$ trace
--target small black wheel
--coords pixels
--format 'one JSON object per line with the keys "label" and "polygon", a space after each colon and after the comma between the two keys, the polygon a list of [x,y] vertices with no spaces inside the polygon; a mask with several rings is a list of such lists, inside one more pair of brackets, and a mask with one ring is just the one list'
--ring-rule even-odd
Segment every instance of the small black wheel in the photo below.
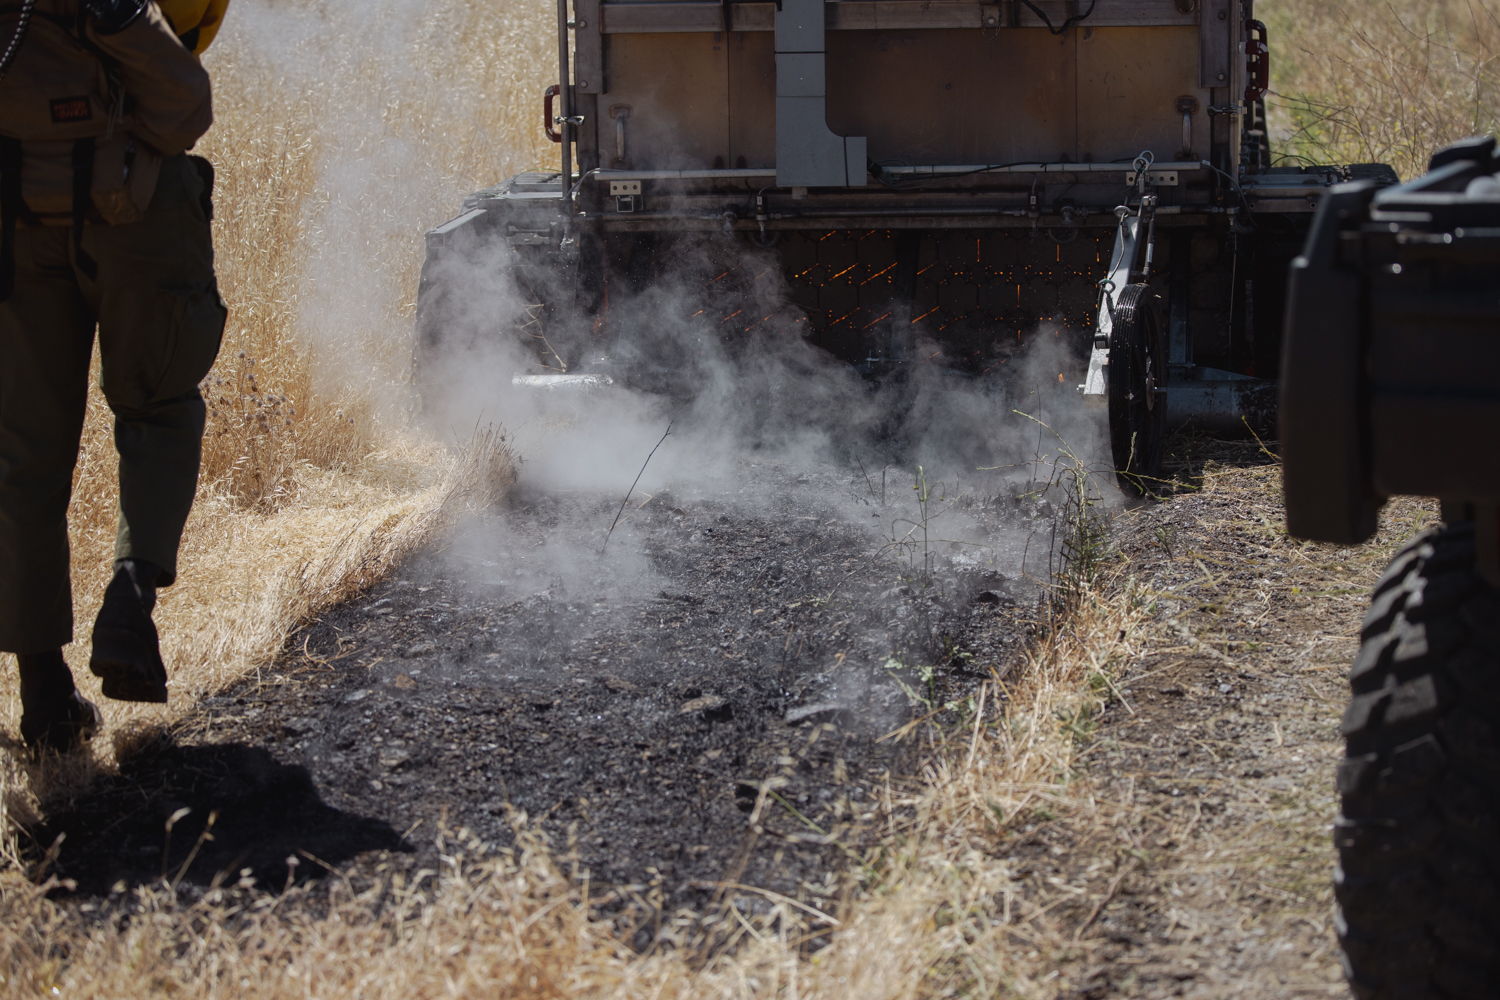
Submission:
{"label": "small black wheel", "polygon": [[1108,369],[1108,410],[1112,451],[1116,473],[1122,486],[1138,495],[1149,491],[1149,481],[1159,475],[1166,406],[1165,379],[1167,351],[1160,314],[1160,296],[1143,283],[1126,286],[1113,306]]}
{"label": "small black wheel", "polygon": [[423,266],[417,294],[415,329],[411,362],[412,380],[424,408],[429,406],[440,391],[445,375],[441,361],[446,350],[453,346],[454,332],[460,324],[462,313],[461,291],[441,273],[441,265],[429,257]]}
{"label": "small black wheel", "polygon": [[1476,574],[1473,524],[1458,524],[1425,532],[1397,556],[1377,585],[1362,630],[1362,645],[1351,671],[1352,696],[1342,724],[1348,751],[1337,773],[1342,809],[1334,829],[1339,861],[1334,883],[1339,909],[1336,923],[1350,985],[1360,1000],[1478,1000],[1500,996],[1500,704],[1500,593]]}

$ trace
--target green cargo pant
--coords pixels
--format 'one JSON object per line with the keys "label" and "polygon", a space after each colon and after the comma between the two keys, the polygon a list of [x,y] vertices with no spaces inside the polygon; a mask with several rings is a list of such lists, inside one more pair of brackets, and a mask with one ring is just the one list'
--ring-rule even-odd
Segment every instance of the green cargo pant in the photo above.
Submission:
{"label": "green cargo pant", "polygon": [[175,578],[178,545],[196,491],[206,410],[198,388],[217,355],[227,315],[217,290],[209,225],[204,210],[203,181],[186,155],[167,159],[146,218],[130,225],[87,225],[82,245],[99,265],[94,281],[75,268],[70,230],[63,226],[21,226],[16,233],[15,291],[0,307],[0,651],[30,653],[59,648],[73,640],[67,512],[84,419],[94,335],[97,323],[102,367],[101,388],[115,418],[115,442],[119,457],[120,505],[116,557],[149,561],[166,571],[165,586]]}

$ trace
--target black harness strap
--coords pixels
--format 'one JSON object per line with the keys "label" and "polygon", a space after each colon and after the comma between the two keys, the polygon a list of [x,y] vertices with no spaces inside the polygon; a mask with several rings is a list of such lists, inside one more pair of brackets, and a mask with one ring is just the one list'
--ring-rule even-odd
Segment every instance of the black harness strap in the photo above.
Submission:
{"label": "black harness strap", "polygon": [[72,236],[75,253],[75,266],[87,277],[92,280],[97,278],[98,271],[97,262],[83,249],[83,238],[87,214],[92,202],[92,186],[95,151],[95,139],[91,137],[75,141],[72,155],[73,177]]}
{"label": "black harness strap", "polygon": [[22,152],[20,140],[0,136],[0,302],[7,301],[14,289],[15,277],[15,236],[19,217],[23,209],[21,179]]}

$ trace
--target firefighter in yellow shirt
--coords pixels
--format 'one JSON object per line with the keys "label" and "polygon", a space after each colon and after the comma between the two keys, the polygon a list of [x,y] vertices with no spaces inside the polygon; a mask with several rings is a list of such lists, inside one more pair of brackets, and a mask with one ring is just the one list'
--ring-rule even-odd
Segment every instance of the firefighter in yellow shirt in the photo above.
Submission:
{"label": "firefighter in yellow shirt", "polygon": [[222,25],[229,0],[158,0],[158,6],[187,49],[199,56],[208,48]]}
{"label": "firefighter in yellow shirt", "polygon": [[85,411],[91,357],[97,329],[101,361],[101,389],[114,414],[121,505],[113,576],[93,631],[90,666],[107,697],[137,702],[166,702],[167,678],[152,617],[157,589],[175,582],[178,544],[195,494],[206,410],[197,386],[216,358],[227,313],[217,290],[209,225],[211,168],[185,153],[212,124],[210,79],[196,58],[222,24],[225,0],[167,2],[168,15],[151,0],[20,0],[0,9],[0,650],[18,654],[24,741],[36,751],[75,749],[98,729],[98,710],[78,694],[61,648],[73,640],[67,511]]}

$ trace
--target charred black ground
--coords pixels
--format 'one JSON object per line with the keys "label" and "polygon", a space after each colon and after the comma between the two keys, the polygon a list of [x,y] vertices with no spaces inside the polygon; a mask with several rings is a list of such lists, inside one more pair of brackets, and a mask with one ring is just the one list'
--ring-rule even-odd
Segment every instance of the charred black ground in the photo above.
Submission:
{"label": "charred black ground", "polygon": [[[780,891],[834,883],[845,854],[888,816],[923,759],[920,742],[881,738],[907,721],[967,696],[980,679],[1008,670],[1025,644],[1038,588],[1018,574],[1023,549],[1041,576],[1055,529],[1046,487],[977,480],[935,488],[925,522],[908,483],[888,472],[888,504],[860,467],[800,470],[746,460],[716,487],[635,497],[605,559],[596,550],[620,497],[518,489],[503,508],[476,519],[365,596],[309,625],[269,670],[203,703],[197,717],[125,758],[120,773],[34,832],[38,849],[66,833],[52,870],[87,894],[167,876],[195,886],[238,879],[241,867],[270,887],[347,864],[436,867],[434,833],[465,826],[491,845],[511,840],[513,809],[523,811],[596,883],[661,889],[663,903],[687,902],[711,883],[742,882]],[[215,838],[189,857],[213,810]],[[170,835],[165,821],[184,808]]]}

